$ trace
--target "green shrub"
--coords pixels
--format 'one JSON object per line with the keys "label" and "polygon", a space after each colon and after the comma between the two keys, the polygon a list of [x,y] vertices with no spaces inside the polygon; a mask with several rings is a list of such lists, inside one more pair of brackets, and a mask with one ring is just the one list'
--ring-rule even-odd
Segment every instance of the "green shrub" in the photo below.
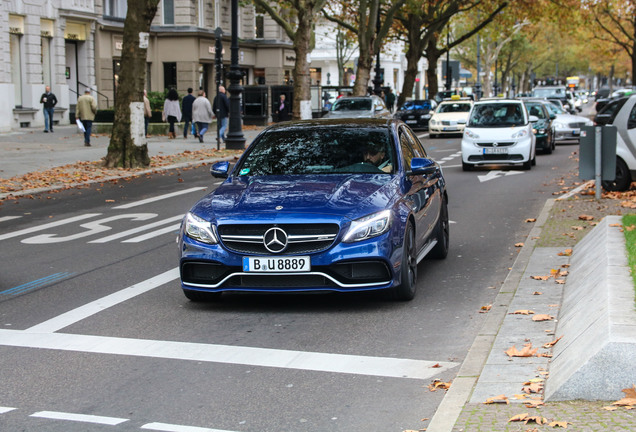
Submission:
{"label": "green shrub", "polygon": [[623,216],[622,223],[626,240],[626,245],[628,257],[628,263],[634,284],[636,290],[636,287],[636,218],[636,214],[630,214]]}

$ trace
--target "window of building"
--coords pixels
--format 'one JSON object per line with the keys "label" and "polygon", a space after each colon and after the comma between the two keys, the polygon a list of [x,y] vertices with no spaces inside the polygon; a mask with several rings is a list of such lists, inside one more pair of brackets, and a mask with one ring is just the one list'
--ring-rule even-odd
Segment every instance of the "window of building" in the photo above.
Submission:
{"label": "window of building", "polygon": [[46,85],[51,85],[53,77],[52,68],[52,51],[51,47],[54,34],[54,21],[47,19],[41,19],[40,22],[41,46],[40,55],[41,53],[42,82]]}
{"label": "window of building", "polygon": [[174,4],[174,0],[163,0],[162,4],[163,18],[163,25],[174,25],[175,23]]}
{"label": "window of building", "polygon": [[176,62],[163,62],[164,78],[164,89],[177,88],[177,71]]}
{"label": "window of building", "polygon": [[22,107],[23,101],[22,94],[23,96],[22,61],[22,37],[24,33],[24,17],[10,14],[9,17],[9,33],[10,66],[10,72],[11,82],[14,88],[15,107]]}
{"label": "window of building", "polygon": [[265,12],[263,8],[257,5],[255,7],[255,39],[263,39],[265,31],[264,28],[264,16]]}
{"label": "window of building", "polygon": [[310,85],[320,85],[321,83],[322,74],[321,72],[321,68],[310,68]]}
{"label": "window of building", "polygon": [[104,0],[104,16],[119,18],[125,19],[127,11],[127,0]]}

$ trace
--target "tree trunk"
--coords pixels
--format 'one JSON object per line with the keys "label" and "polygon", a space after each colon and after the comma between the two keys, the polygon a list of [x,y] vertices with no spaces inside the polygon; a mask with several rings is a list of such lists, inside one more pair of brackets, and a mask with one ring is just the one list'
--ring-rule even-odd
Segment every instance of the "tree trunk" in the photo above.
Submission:
{"label": "tree trunk", "polygon": [[437,94],[439,89],[438,84],[437,70],[437,66],[439,59],[441,55],[441,51],[437,47],[437,37],[431,37],[427,45],[426,50],[426,57],[428,61],[428,68],[426,73],[429,93],[429,98],[433,98]]}
{"label": "tree trunk", "polygon": [[313,10],[299,11],[298,18],[298,26],[296,30],[294,42],[294,49],[296,57],[293,74],[294,80],[294,89],[293,110],[292,119],[312,119],[310,87],[310,79],[309,64],[307,61],[307,56],[310,50],[313,21]]}
{"label": "tree trunk", "polygon": [[422,50],[419,44],[410,43],[405,55],[407,60],[407,67],[405,73],[403,86],[397,101],[397,106],[400,107],[403,105],[407,98],[412,96],[416,78],[418,71],[418,65],[421,55]]}
{"label": "tree trunk", "polygon": [[[157,10],[158,0],[137,0],[128,2],[128,10],[124,25],[123,44],[121,63],[121,68],[115,101],[115,109],[113,129],[104,165],[111,168],[116,167],[129,168],[144,167],[150,164],[145,136],[137,144],[133,140],[133,136],[130,106],[132,102],[143,102],[143,92],[145,84],[147,48],[140,48],[140,32],[148,33],[153,19]],[[140,120],[142,129],[144,121],[142,109]]]}

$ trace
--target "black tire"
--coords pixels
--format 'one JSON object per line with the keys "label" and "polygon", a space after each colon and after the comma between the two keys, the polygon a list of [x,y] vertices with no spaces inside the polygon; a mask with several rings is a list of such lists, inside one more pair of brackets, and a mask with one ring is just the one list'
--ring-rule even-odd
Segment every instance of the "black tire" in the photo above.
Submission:
{"label": "black tire", "polygon": [[438,242],[429,253],[429,257],[436,259],[444,259],[447,257],[449,248],[449,224],[448,209],[446,200],[444,198],[440,214],[435,230],[435,238]]}
{"label": "black tire", "polygon": [[391,289],[390,295],[392,299],[402,301],[411,301],[415,296],[417,277],[417,255],[415,237],[415,233],[409,221],[405,233],[401,266],[401,284]]}
{"label": "black tire", "polygon": [[544,153],[547,154],[551,154],[553,150],[553,145],[548,141],[546,141],[547,146],[548,147],[544,149]]}
{"label": "black tire", "polygon": [[535,148],[535,152],[531,161],[531,165],[534,166],[536,166],[536,150]]}
{"label": "black tire", "polygon": [[186,298],[193,302],[210,302],[217,301],[221,298],[222,292],[206,292],[190,290],[184,290],[183,291]]}
{"label": "black tire", "polygon": [[472,164],[468,164],[464,162],[462,162],[462,170],[465,171],[471,171],[475,168],[474,167]]}
{"label": "black tire", "polygon": [[429,138],[434,139],[438,137],[438,135],[433,133],[429,133]]}
{"label": "black tire", "polygon": [[616,178],[612,181],[602,181],[602,187],[607,191],[626,191],[630,186],[632,181],[631,174],[627,165],[620,157],[617,157],[616,166]]}
{"label": "black tire", "polygon": [[531,170],[532,166],[532,160],[528,160],[528,161],[523,163],[522,165],[522,169],[525,170]]}

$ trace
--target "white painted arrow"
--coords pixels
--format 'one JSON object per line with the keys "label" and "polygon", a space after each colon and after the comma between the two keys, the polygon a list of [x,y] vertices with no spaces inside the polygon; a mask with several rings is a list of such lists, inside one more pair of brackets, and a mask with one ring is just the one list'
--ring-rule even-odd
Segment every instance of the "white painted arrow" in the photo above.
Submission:
{"label": "white painted arrow", "polygon": [[479,175],[478,177],[481,183],[482,182],[488,181],[494,179],[495,179],[502,176],[506,176],[518,174],[522,174],[525,172],[521,171],[513,171],[515,170],[509,171],[493,170],[484,175]]}

